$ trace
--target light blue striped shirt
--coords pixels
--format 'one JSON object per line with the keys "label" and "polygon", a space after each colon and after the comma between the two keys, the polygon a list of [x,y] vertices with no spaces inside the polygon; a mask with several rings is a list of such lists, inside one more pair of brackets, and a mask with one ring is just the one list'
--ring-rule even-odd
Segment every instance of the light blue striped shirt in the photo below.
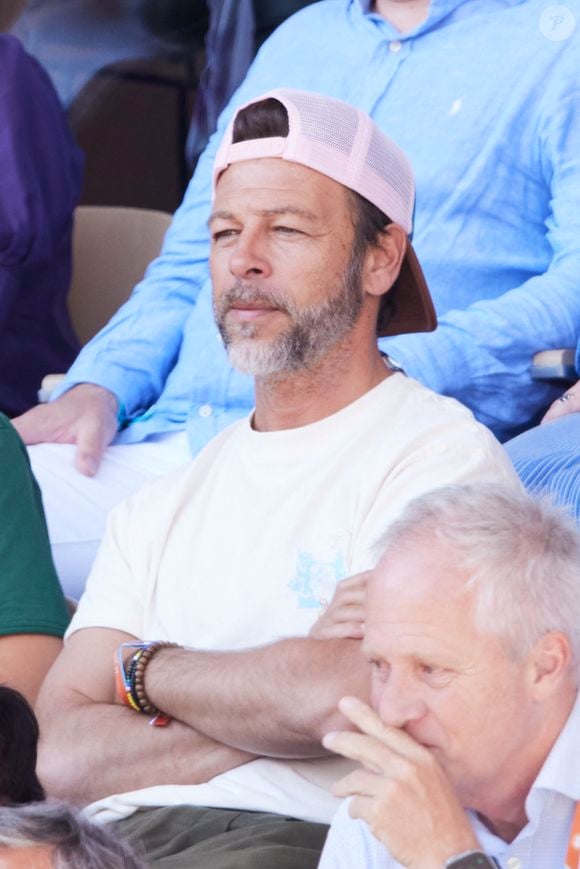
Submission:
{"label": "light blue striped shirt", "polygon": [[[580,413],[574,412],[537,427],[516,437],[505,445],[509,456],[521,480],[532,493],[548,495],[558,504],[567,508],[580,526]],[[575,356],[577,371],[580,377],[580,342]]]}
{"label": "light blue striped shirt", "polygon": [[213,321],[207,258],[211,167],[216,147],[235,106],[278,85],[320,91],[359,105],[409,153],[417,177],[417,192],[414,243],[432,291],[441,324],[434,334],[401,336],[382,341],[380,345],[412,375],[438,392],[456,396],[503,439],[527,426],[558,393],[553,386],[531,382],[529,367],[534,351],[575,345],[580,327],[580,0],[567,0],[566,6],[579,24],[568,38],[556,20],[542,18],[546,0],[433,0],[428,20],[404,36],[357,0],[327,0],[307,7],[282,25],[261,49],[246,79],[223,114],[168,233],[162,254],[117,316],[82,352],[63,388],[85,381],[104,385],[118,395],[133,423],[117,438],[125,443],[186,426],[193,454],[226,425],[248,412],[254,403],[252,379],[231,370]]}

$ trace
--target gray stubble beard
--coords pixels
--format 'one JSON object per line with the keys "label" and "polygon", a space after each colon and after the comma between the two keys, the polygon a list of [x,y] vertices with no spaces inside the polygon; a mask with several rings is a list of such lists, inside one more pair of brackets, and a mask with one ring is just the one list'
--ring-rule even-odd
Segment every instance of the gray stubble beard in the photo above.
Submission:
{"label": "gray stubble beard", "polygon": [[[232,366],[243,373],[258,377],[277,377],[315,367],[325,354],[338,344],[354,326],[361,312],[363,301],[361,282],[362,258],[353,252],[345,272],[340,290],[322,303],[301,309],[289,298],[261,290],[257,285],[238,280],[214,306],[214,314]],[[232,329],[227,322],[227,313],[234,302],[263,303],[278,309],[287,315],[290,320],[289,326],[272,339],[256,339],[257,327],[251,323],[243,323]]]}

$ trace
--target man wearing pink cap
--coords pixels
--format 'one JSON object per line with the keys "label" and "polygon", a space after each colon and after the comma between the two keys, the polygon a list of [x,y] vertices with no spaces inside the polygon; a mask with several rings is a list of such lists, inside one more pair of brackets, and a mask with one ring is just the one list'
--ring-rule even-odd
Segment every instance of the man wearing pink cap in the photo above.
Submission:
{"label": "man wearing pink cap", "polygon": [[[356,639],[335,639],[321,615],[343,578],[369,570],[377,537],[413,497],[443,483],[487,480],[519,485],[498,444],[465,408],[405,377],[377,349],[376,336],[434,328],[430,295],[409,241],[414,192],[413,176],[404,154],[363,112],[337,100],[301,91],[273,91],[237,112],[215,161],[211,264],[216,319],[232,365],[255,376],[256,407],[249,417],[223,431],[181,472],[152,483],[113,512],[106,536],[67,638],[66,648],[47,679],[38,707],[43,735],[39,772],[49,792],[90,806],[90,814],[142,844],[150,865],[178,867],[315,867],[335,803],[328,789],[345,762],[325,755],[320,742],[325,731],[344,723],[335,705],[344,692],[367,697],[369,677]],[[353,598],[359,598],[365,579],[358,578]]]}
{"label": "man wearing pink cap", "polygon": [[378,344],[410,375],[437,392],[458,398],[503,441],[534,424],[560,392],[554,383],[533,381],[531,361],[536,351],[575,346],[580,332],[580,107],[576,85],[580,78],[580,0],[554,4],[542,0],[324,0],[307,6],[281,26],[262,47],[245,80],[220,118],[218,128],[200,160],[159,256],[128,301],[96,338],[84,347],[50,405],[35,408],[14,423],[31,450],[33,468],[41,486],[57,570],[66,592],[77,597],[92,564],[108,510],[147,479],[171,470],[199,452],[214,435],[249,412],[254,403],[253,380],[232,369],[214,328],[208,264],[211,167],[227,123],[240,105],[278,86],[320,92],[360,107],[405,150],[413,166],[417,186],[413,244],[424,270],[438,315],[436,331],[383,337]]}

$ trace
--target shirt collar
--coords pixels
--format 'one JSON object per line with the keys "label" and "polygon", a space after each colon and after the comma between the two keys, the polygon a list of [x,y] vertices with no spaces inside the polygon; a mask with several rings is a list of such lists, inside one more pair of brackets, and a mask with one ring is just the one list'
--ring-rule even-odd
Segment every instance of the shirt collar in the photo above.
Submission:
{"label": "shirt collar", "polygon": [[[447,12],[452,10],[463,3],[467,2],[467,0],[431,0],[429,16],[435,11],[442,9]],[[369,12],[375,0],[358,0],[359,4],[365,14]]]}
{"label": "shirt collar", "polygon": [[543,789],[557,792],[575,801],[580,801],[580,752],[578,748],[580,736],[580,691],[579,691],[573,708],[551,751],[545,761],[532,787],[530,794],[539,789]]}
{"label": "shirt collar", "polygon": [[[578,737],[580,730],[580,693],[579,691],[573,708],[526,798],[526,813],[529,820],[521,835],[525,833],[531,823],[537,823],[539,815],[545,803],[545,791],[560,794],[574,802],[580,801],[580,753],[578,749]],[[505,852],[506,843],[486,826],[472,809],[467,811],[473,828],[482,846],[492,854],[498,856]]]}
{"label": "shirt collar", "polygon": [[[429,12],[426,20],[415,29],[406,34],[400,35],[402,40],[408,37],[417,35],[423,31],[431,28],[457,8],[469,2],[469,0],[431,0]],[[369,14],[374,0],[350,0],[350,2],[359,6],[364,14]],[[525,0],[503,0],[504,6],[515,6],[527,1]]]}

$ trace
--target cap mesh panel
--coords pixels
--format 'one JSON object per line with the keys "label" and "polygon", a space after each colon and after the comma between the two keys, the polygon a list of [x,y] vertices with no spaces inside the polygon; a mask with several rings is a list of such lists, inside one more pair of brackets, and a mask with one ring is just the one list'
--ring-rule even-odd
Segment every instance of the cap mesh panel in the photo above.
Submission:
{"label": "cap mesh panel", "polygon": [[315,95],[300,94],[299,96],[294,93],[292,99],[300,113],[301,132],[307,138],[330,146],[347,155],[351,152],[355,138],[358,121],[356,109],[348,107],[343,111],[341,127],[336,129],[336,108],[329,106],[327,99],[321,99]]}
{"label": "cap mesh panel", "polygon": [[380,132],[374,129],[372,133],[366,158],[366,162],[373,171],[391,187],[398,192],[405,201],[413,199],[413,184],[410,174],[401,172],[400,162],[395,160],[389,150],[386,150]]}

